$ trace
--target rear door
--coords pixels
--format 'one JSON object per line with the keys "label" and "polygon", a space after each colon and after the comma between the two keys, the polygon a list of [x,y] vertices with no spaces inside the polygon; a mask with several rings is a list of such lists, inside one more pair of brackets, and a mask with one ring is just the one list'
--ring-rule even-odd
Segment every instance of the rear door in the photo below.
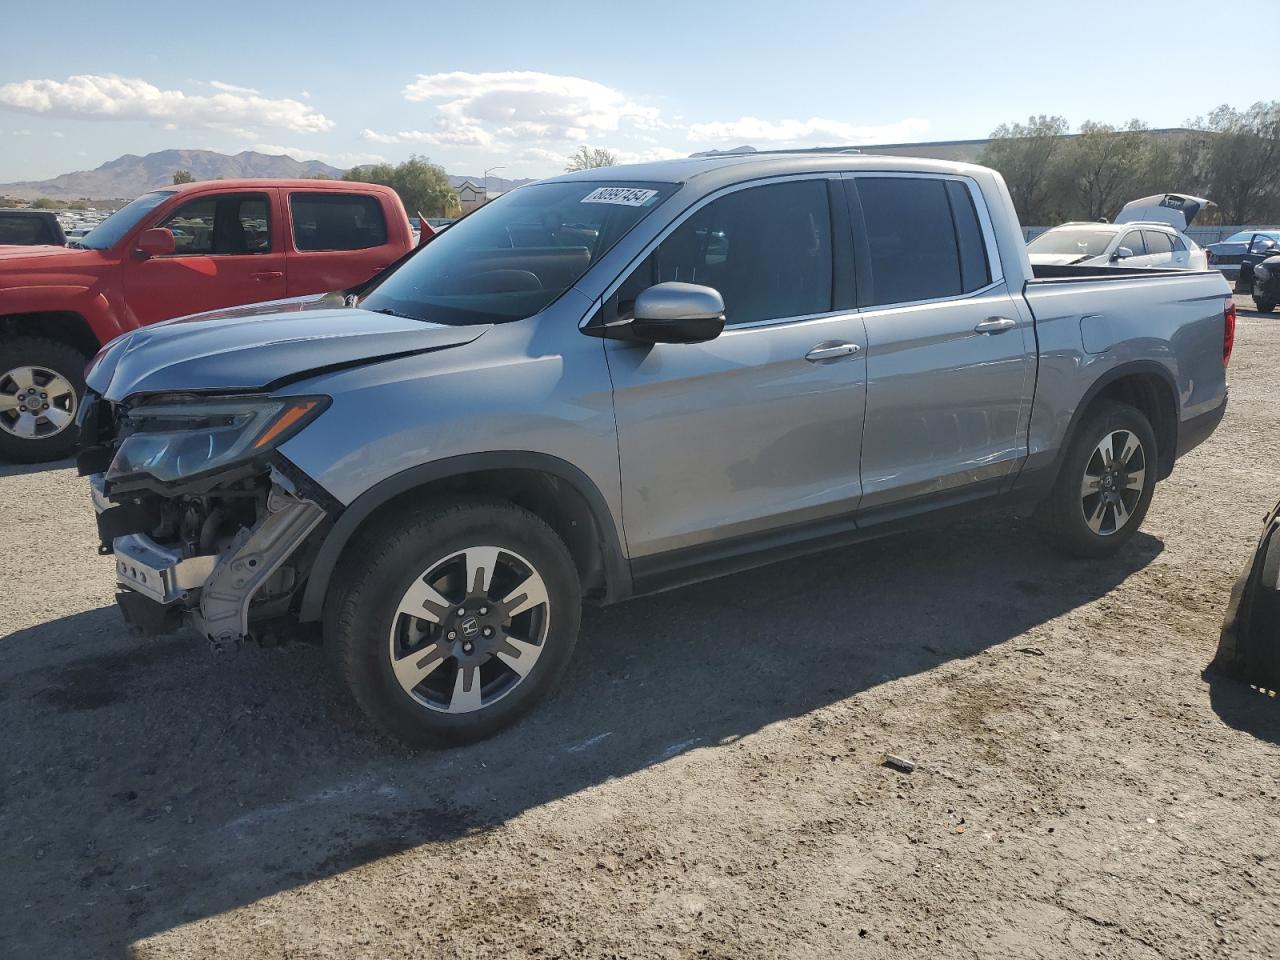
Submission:
{"label": "rear door", "polygon": [[999,491],[1026,454],[1026,436],[1035,369],[1032,318],[1003,279],[988,213],[978,186],[964,177],[900,174],[847,174],[858,266],[858,298],[867,335],[867,398],[861,462],[862,500],[859,524]]}
{"label": "rear door", "polygon": [[[638,579],[651,570],[692,563],[706,551],[729,550],[786,527],[852,516],[860,493],[858,466],[864,408],[864,332],[852,302],[850,237],[846,212],[828,201],[832,191],[840,199],[838,175],[794,178],[728,188],[682,216],[649,254],[604,300],[605,322],[626,314],[639,292],[657,282],[682,281],[714,287],[725,298],[727,327],[717,339],[703,344],[637,344],[607,340],[605,347],[614,389],[627,541]],[[840,266],[833,278],[833,246]]]}
{"label": "rear door", "polygon": [[160,214],[149,227],[165,227],[174,233],[176,245],[174,254],[141,259],[133,255],[125,257],[123,268],[124,286],[129,308],[142,324],[210,310],[285,297],[285,257],[274,228],[277,217],[275,189],[229,193],[203,193],[183,201],[176,209]]}
{"label": "rear door", "polygon": [[[1147,251],[1147,266],[1155,268],[1172,268],[1177,266],[1171,235],[1157,230],[1144,230],[1143,235]],[[1189,259],[1186,254],[1184,245],[1183,267]]]}
{"label": "rear door", "polygon": [[364,282],[394,261],[404,250],[391,242],[386,211],[380,198],[371,194],[331,191],[308,191],[299,189],[286,191],[291,245],[288,256],[288,296],[296,296],[345,289]]}

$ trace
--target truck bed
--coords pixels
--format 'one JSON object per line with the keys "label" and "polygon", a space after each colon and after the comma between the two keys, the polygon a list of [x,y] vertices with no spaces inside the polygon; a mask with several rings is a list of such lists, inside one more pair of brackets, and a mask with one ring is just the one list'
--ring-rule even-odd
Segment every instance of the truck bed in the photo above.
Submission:
{"label": "truck bed", "polygon": [[1194,271],[1160,268],[1118,267],[1091,265],[1064,265],[1032,264],[1033,280],[1112,279],[1123,277],[1197,273],[1202,271]]}

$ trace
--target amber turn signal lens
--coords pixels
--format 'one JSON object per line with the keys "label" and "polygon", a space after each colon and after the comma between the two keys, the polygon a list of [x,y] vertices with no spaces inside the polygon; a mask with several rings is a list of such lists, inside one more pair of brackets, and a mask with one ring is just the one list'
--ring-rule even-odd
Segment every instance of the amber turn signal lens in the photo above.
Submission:
{"label": "amber turn signal lens", "polygon": [[256,441],[253,445],[254,449],[260,449],[268,445],[283,432],[296,423],[318,405],[318,400],[304,400],[286,409]]}

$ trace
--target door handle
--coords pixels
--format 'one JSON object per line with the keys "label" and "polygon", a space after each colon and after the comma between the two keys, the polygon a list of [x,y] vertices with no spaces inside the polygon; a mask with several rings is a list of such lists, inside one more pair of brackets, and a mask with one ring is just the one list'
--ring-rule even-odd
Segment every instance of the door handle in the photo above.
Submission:
{"label": "door handle", "polygon": [[284,275],[283,271],[262,271],[251,274],[253,278],[259,280],[269,280],[282,278]]}
{"label": "door handle", "polygon": [[1009,318],[1001,317],[990,317],[977,324],[974,328],[974,332],[985,334],[998,334],[1010,330],[1017,326],[1017,321]]}
{"label": "door handle", "polygon": [[827,341],[819,344],[814,347],[805,354],[805,359],[811,362],[819,362],[852,356],[859,352],[860,348],[856,343]]}

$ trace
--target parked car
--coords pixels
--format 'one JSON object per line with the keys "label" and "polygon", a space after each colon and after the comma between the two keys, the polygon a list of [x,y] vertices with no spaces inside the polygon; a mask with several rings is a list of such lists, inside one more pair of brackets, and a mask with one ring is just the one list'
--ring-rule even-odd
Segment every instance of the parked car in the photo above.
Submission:
{"label": "parked car", "polygon": [[1258,311],[1268,313],[1274,311],[1280,302],[1280,245],[1268,240],[1269,247],[1256,246],[1258,253],[1251,253],[1242,258],[1236,291],[1251,295]]}
{"label": "parked car", "polygon": [[1128,268],[1146,268],[1203,270],[1207,268],[1207,256],[1183,231],[1210,201],[1178,194],[1164,194],[1138,199],[1125,205],[1112,223],[1098,222],[1073,222],[1052,228],[1030,241],[1028,251],[1033,264],[1119,265]]}
{"label": "parked car", "polygon": [[1222,240],[1205,247],[1209,268],[1220,270],[1229,280],[1234,280],[1238,277],[1241,261],[1248,252],[1251,244],[1255,238],[1262,237],[1280,244],[1280,230],[1245,230],[1236,233]]}
{"label": "parked car", "polygon": [[1216,655],[1211,669],[1263,690],[1280,691],[1280,503],[1263,520],[1261,537],[1242,574],[1232,590]]}
{"label": "parked car", "polygon": [[62,227],[54,213],[42,210],[18,209],[0,209],[0,246],[15,245],[25,246],[38,245],[48,245],[61,246],[66,242]]}
{"label": "parked car", "polygon": [[1004,181],[990,169],[944,161],[830,154],[774,155],[756,153],[582,171],[520,188],[469,214],[352,299],[316,297],[226,311],[132,332],[107,346],[90,365],[79,470],[91,477],[104,552],[114,552],[123,616],[142,631],[168,631],[184,621],[217,646],[301,628],[321,634],[356,701],[388,732],[411,742],[457,742],[487,735],[514,720],[558,682],[575,644],[582,601],[605,603],[883,534],[908,524],[996,506],[1039,515],[1056,543],[1074,555],[1097,557],[1116,552],[1141,524],[1157,482],[1216,428],[1225,408],[1235,306],[1221,274],[1031,265]]}
{"label": "parked car", "polygon": [[23,461],[43,461],[67,455],[74,446],[73,420],[84,385],[82,373],[86,360],[121,332],[183,315],[249,303],[342,289],[367,280],[413,247],[407,217],[395,192],[379,185],[317,180],[220,180],[177,186],[145,194],[113,214],[69,248],[0,249],[0,457]]}

